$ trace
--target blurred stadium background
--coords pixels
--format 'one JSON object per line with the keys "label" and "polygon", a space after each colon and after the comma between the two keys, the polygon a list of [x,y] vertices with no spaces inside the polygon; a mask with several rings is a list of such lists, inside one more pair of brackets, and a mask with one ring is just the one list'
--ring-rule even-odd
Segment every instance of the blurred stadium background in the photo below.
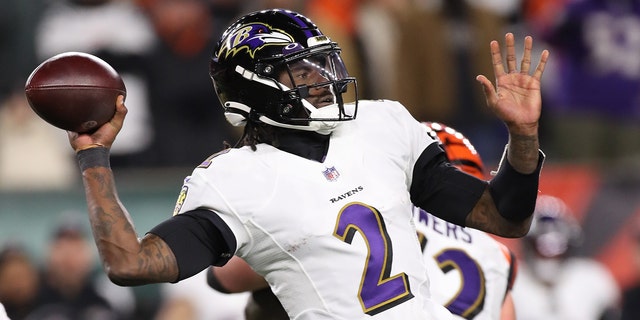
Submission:
{"label": "blurred stadium background", "polygon": [[[454,80],[452,88],[437,87],[447,80],[444,73],[422,74],[408,80],[425,86],[424,91],[435,90],[437,94],[430,103],[454,103],[452,110],[433,108],[426,115],[415,111],[423,120],[443,122],[463,132],[479,150],[488,168],[495,169],[506,140],[504,127],[484,111],[484,101],[477,102],[473,78],[476,70],[473,57],[489,62],[488,55],[478,55],[470,45],[474,39],[484,41],[478,52],[487,53],[487,39],[501,39],[505,31],[515,32],[517,37],[533,33],[536,50],[553,47],[553,37],[548,36],[556,19],[574,0],[388,1],[392,8],[371,6],[385,1],[344,1],[334,7],[335,1],[138,0],[3,0],[0,12],[0,246],[15,241],[25,244],[36,260],[41,257],[51,230],[62,214],[77,213],[87,227],[86,206],[78,172],[63,131],[51,130],[25,108],[21,87],[32,69],[55,51],[91,50],[125,73],[147,72],[147,83],[134,76],[124,79],[131,93],[129,108],[138,115],[130,117],[131,134],[117,141],[120,149],[114,160],[114,169],[122,201],[129,210],[137,230],[142,233],[171,215],[183,179],[200,160],[219,149],[223,140],[234,137],[235,132],[222,131],[219,108],[211,99],[214,93],[206,74],[208,51],[221,28],[240,12],[268,4],[308,10],[310,16],[337,18],[336,27],[352,28],[357,18],[347,14],[358,8],[383,29],[364,34],[360,40],[380,50],[366,61],[355,60],[354,74],[368,69],[372,73],[358,78],[365,98],[378,98],[385,86],[391,83],[387,73],[404,66],[375,60],[387,54],[376,42],[388,35],[398,41],[411,41],[400,48],[405,52],[421,52],[417,48],[425,46],[429,57],[419,56],[421,60],[435,59],[435,64],[457,68],[444,71],[469,81]],[[600,260],[610,269],[622,289],[640,281],[640,275],[632,260],[633,233],[640,229],[640,134],[640,96],[640,72],[634,72],[633,66],[640,66],[640,46],[633,43],[623,49],[607,51],[606,61],[627,61],[621,72],[629,81],[612,89],[627,88],[615,97],[628,93],[635,98],[625,100],[632,110],[613,117],[615,107],[605,106],[598,112],[577,113],[578,117],[589,116],[586,126],[570,127],[573,141],[563,146],[556,142],[563,139],[552,126],[563,120],[559,100],[546,95],[541,126],[541,144],[548,157],[541,178],[540,192],[562,198],[583,227],[586,239],[578,254]],[[160,15],[162,4],[192,3],[209,6],[210,20],[203,20],[211,31],[201,35],[196,32],[181,38],[162,37],[171,33],[172,17]],[[57,14],[64,11],[64,5],[82,7],[86,14],[95,14],[92,21],[107,21],[106,26],[87,26],[86,34],[100,34],[102,38],[86,37],[86,43],[69,42],[67,48],[51,34],[66,27]],[[447,7],[436,15],[418,17],[417,21],[442,22],[423,32],[406,20],[405,29],[379,17],[379,12],[392,12],[397,4],[420,4],[412,10],[429,13],[429,3]],[[96,30],[117,32],[122,14],[129,15],[136,4],[144,11],[137,13],[151,18],[147,26],[136,26],[124,33],[138,36],[125,45],[123,39]],[[557,92],[566,70],[560,64],[571,59],[552,49],[551,59],[555,59],[543,77],[546,92]],[[634,40],[640,32],[640,1],[599,1],[631,5],[633,10],[616,7],[614,14],[626,13],[626,30]],[[603,145],[621,145],[629,151],[618,159],[610,159],[612,153],[582,154],[585,145],[594,144],[598,135],[606,136]],[[347,48],[360,44],[339,41],[354,34],[333,34],[335,28],[327,28],[327,32]],[[453,52],[437,53],[439,38],[450,40]],[[189,101],[187,107],[169,104],[201,93],[202,101]],[[158,143],[145,129],[168,128],[168,137],[155,132]],[[518,253],[518,240],[500,239]],[[194,85],[185,83],[187,78],[191,78],[204,88],[195,92]],[[157,90],[137,97],[136,90],[144,90],[148,86]],[[421,69],[405,56],[405,68]],[[146,117],[155,117],[165,122],[153,125]],[[217,134],[215,145],[205,139],[210,134]],[[177,123],[183,116],[190,116],[190,123]],[[219,130],[214,132],[194,131],[201,127]],[[488,34],[474,35],[469,31],[487,30]],[[202,110],[188,108],[202,102]],[[327,8],[335,9],[334,15],[324,13]],[[371,27],[371,19],[358,22]],[[156,39],[147,43],[148,31]],[[444,99],[448,91],[457,99]],[[43,29],[42,20],[52,23]],[[198,46],[199,36],[207,40]],[[607,40],[599,39],[598,44],[607,44]],[[183,18],[176,21],[201,21]],[[64,40],[81,40],[71,36]],[[331,20],[318,19],[331,25]],[[135,46],[147,44],[143,50]],[[607,77],[603,83],[615,81]]]}

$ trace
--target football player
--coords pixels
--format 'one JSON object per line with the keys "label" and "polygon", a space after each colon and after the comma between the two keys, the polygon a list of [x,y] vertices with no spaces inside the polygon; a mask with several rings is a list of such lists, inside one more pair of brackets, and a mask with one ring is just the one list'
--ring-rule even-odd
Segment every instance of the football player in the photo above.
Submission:
{"label": "football player", "polygon": [[576,255],[575,251],[581,245],[584,234],[580,225],[575,219],[564,201],[558,197],[541,194],[538,198],[531,230],[522,240],[523,258],[517,280],[514,285],[513,294],[518,319],[527,320],[543,319],[547,320],[576,319],[619,319],[620,289],[609,269],[594,258]]}
{"label": "football player", "polygon": [[[307,18],[293,11],[274,9],[246,14],[231,25],[223,34],[214,51],[209,70],[229,123],[245,127],[240,143],[206,159],[184,181],[173,216],[154,227],[140,239],[124,206],[119,200],[109,161],[109,151],[127,114],[123,96],[118,97],[114,119],[90,134],[69,133],[71,147],[76,151],[88,204],[90,221],[105,270],[116,284],[125,285],[181,281],[212,265],[223,265],[236,254],[264,277],[292,319],[450,319],[448,310],[429,299],[428,280],[411,219],[413,204],[454,223],[510,237],[521,237],[529,230],[544,154],[539,150],[538,125],[541,109],[540,81],[549,53],[543,50],[537,67],[531,68],[532,37],[525,37],[522,63],[517,65],[513,34],[506,34],[506,61],[504,65],[500,46],[496,40],[490,43],[496,86],[483,75],[476,77],[485,90],[489,107],[505,124],[510,136],[498,173],[489,183],[464,173],[447,163],[446,155],[424,125],[414,119],[401,103],[390,101],[357,101],[356,81],[349,76],[339,54],[340,49]],[[343,100],[347,93],[356,95],[356,101]]]}
{"label": "football player", "polygon": [[[491,320],[515,320],[514,307],[510,292],[517,272],[517,260],[508,248],[484,232],[474,229],[461,227],[436,217],[417,207],[413,210],[418,237],[424,256],[430,281],[433,298],[460,319]],[[249,301],[246,311],[248,320],[256,319],[286,319],[285,316],[274,316],[281,307],[277,299],[269,298],[268,284],[243,261],[235,256],[230,263],[223,267],[212,267],[208,274],[208,283],[215,289],[224,293],[253,291],[253,298]],[[484,165],[478,153],[466,137],[452,128],[439,123],[427,122],[425,124],[434,138],[439,140],[450,162],[464,172],[481,179],[486,179]]]}

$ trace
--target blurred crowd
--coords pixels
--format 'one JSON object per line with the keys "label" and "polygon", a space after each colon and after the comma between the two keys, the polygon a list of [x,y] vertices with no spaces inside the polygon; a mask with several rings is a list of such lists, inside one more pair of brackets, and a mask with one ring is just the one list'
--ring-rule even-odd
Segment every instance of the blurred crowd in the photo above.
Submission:
{"label": "blurred crowd", "polygon": [[[112,163],[115,168],[146,168],[191,167],[227,143],[233,144],[240,133],[225,122],[208,75],[208,63],[213,45],[226,25],[243,13],[268,7],[281,7],[297,10],[312,18],[329,36],[340,44],[351,74],[358,78],[359,98],[368,99],[388,98],[404,103],[418,120],[447,123],[467,133],[490,163],[497,162],[507,131],[486,109],[483,93],[474,78],[478,74],[491,74],[490,59],[486,58],[489,41],[502,38],[506,31],[534,36],[537,44],[534,50],[551,49],[552,55],[543,83],[544,112],[542,122],[542,142],[550,160],[601,164],[634,163],[640,158],[640,140],[632,138],[639,133],[640,100],[637,89],[640,85],[640,1],[624,0],[284,0],[37,0],[30,1],[6,0],[0,15],[0,149],[0,189],[64,187],[74,183],[73,168],[64,132],[47,125],[30,111],[23,92],[24,83],[32,70],[45,59],[64,51],[83,51],[99,56],[116,68],[126,82],[129,114],[121,136],[114,146]],[[64,168],[57,172],[29,164],[43,158],[49,159],[51,167]]]}
{"label": "blurred crowd", "polygon": [[35,257],[25,244],[19,241],[4,243],[0,250],[0,302],[4,307],[8,316],[13,320],[23,319],[36,320],[54,319],[65,320],[81,319],[114,320],[135,319],[137,308],[135,296],[131,288],[119,287],[110,282],[102,270],[97,269],[95,247],[85,226],[79,222],[83,216],[75,214],[61,214],[56,224],[52,228],[46,244],[42,244],[45,248],[43,257]]}
{"label": "blurred crowd", "polygon": [[[43,122],[32,112],[23,93],[24,84],[31,71],[45,59],[67,50],[91,53],[110,63],[122,76],[127,88],[128,116],[122,132],[112,149],[112,166],[117,169],[193,167],[228,143],[234,144],[240,133],[226,123],[209,77],[208,66],[212,47],[226,26],[242,13],[270,7],[295,9],[310,17],[328,36],[340,44],[349,72],[357,77],[359,99],[393,99],[404,103],[418,120],[443,122],[466,134],[489,164],[498,163],[506,138],[506,130],[486,108],[481,86],[474,81],[477,74],[492,75],[491,60],[487,58],[489,42],[513,31],[520,40],[525,33],[535,36],[535,53],[548,48],[552,54],[544,76],[541,143],[550,163],[590,164],[602,168],[615,166],[640,167],[640,44],[640,0],[29,0],[3,0],[0,20],[0,191],[68,190],[78,185],[79,171],[64,132]],[[0,243],[0,300],[12,319],[152,319],[160,308],[161,319],[235,319],[247,296],[224,296],[227,317],[213,318],[204,315],[218,295],[205,300],[192,286],[163,288],[161,304],[150,306],[136,300],[133,291],[111,285],[96,268],[93,244],[88,242],[83,227],[65,222],[51,230],[46,257],[34,257],[18,243]],[[638,299],[638,289],[612,291],[618,307]],[[190,307],[184,301],[199,302]]]}

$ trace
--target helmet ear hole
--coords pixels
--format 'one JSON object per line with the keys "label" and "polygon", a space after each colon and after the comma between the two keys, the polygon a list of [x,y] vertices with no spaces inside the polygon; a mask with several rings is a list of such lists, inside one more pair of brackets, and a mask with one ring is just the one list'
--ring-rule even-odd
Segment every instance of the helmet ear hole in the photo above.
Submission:
{"label": "helmet ear hole", "polygon": [[280,110],[279,113],[283,115],[288,116],[291,114],[294,108],[294,106],[290,104],[284,104],[280,106]]}
{"label": "helmet ear hole", "polygon": [[277,106],[277,113],[279,117],[280,117],[282,121],[286,121],[298,124],[299,120],[293,120],[296,119],[303,119],[309,117],[309,111],[300,103],[296,103],[298,102],[294,100],[292,101],[282,103]]}
{"label": "helmet ear hole", "polygon": [[272,65],[271,64],[257,63],[256,66],[256,72],[261,75],[266,76],[273,76],[275,73],[276,75],[276,68]]}

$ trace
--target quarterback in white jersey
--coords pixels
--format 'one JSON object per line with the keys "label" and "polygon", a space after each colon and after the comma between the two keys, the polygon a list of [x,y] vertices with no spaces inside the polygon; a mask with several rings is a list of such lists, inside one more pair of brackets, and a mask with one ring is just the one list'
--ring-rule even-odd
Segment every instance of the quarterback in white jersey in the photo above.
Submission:
{"label": "quarterback in white jersey", "polygon": [[[508,299],[517,267],[515,258],[508,248],[482,231],[462,227],[436,217],[419,208],[413,208],[418,237],[423,251],[431,286],[430,287],[434,301],[448,308],[459,319],[480,319],[485,320],[514,319],[512,301]],[[439,140],[450,162],[463,171],[482,179],[484,178],[484,166],[479,155],[469,141],[462,134],[447,126],[437,123],[425,123],[434,137]],[[255,274],[242,260],[235,258],[223,267],[212,267],[208,275],[210,286],[221,292],[255,291],[267,287],[260,276]],[[274,298],[263,302],[250,302],[247,308],[270,315],[281,307]],[[277,317],[272,316],[268,319],[286,319],[282,316]],[[248,319],[262,319],[256,316]],[[261,290],[261,295],[269,294]]]}
{"label": "quarterback in white jersey", "polygon": [[[410,165],[429,144],[438,143],[420,126],[405,126],[414,120],[400,104],[388,101],[361,101],[357,121],[345,122],[333,131],[330,145],[324,162],[312,161],[292,154],[279,152],[271,145],[258,145],[255,152],[248,146],[237,149],[229,149],[208,159],[185,180],[183,201],[178,205],[177,214],[199,208],[208,208],[218,213],[235,237],[238,256],[243,258],[272,285],[275,293],[291,315],[306,319],[331,319],[340,314],[355,319],[357,314],[374,316],[385,310],[385,317],[395,313],[394,318],[408,318],[427,305],[428,299],[411,299],[415,296],[428,297],[428,283],[423,266],[414,262],[421,260],[416,236],[411,227],[411,202],[406,190],[412,174]],[[427,314],[435,314],[439,306],[434,304]],[[239,174],[229,175],[239,167],[244,168]],[[380,130],[379,123],[385,123],[385,130]],[[409,155],[405,150],[415,150]],[[359,301],[353,299],[355,293]]]}
{"label": "quarterback in white jersey", "polygon": [[[210,74],[229,123],[245,127],[240,144],[213,155],[186,177],[173,216],[150,230],[144,237],[139,239],[124,206],[118,199],[108,154],[127,113],[123,96],[118,97],[114,118],[94,132],[68,135],[80,164],[93,232],[103,264],[111,279],[122,286],[159,282],[176,282],[190,277],[212,265],[224,265],[234,254],[245,259],[269,284],[291,319],[451,319],[448,310],[431,300],[426,270],[412,220],[412,204],[449,221],[509,237],[520,237],[528,232],[544,156],[539,149],[538,125],[541,109],[540,81],[548,55],[546,50],[530,76],[532,37],[525,37],[523,59],[518,71],[512,33],[505,36],[507,56],[505,65],[497,40],[490,43],[496,86],[484,76],[477,76],[485,91],[489,108],[508,126],[509,140],[498,174],[489,182],[475,178],[450,165],[436,140],[428,134],[427,128],[414,119],[400,103],[388,101],[358,101],[355,79],[349,76],[339,54],[341,50],[306,17],[291,11],[276,9],[250,13],[237,20],[224,32],[211,60]],[[356,93],[355,101],[346,104],[343,96]]]}
{"label": "quarterback in white jersey", "polygon": [[[513,306],[510,300],[504,302],[510,292],[517,270],[517,262],[512,252],[505,246],[484,232],[470,228],[464,228],[436,217],[419,208],[414,208],[414,217],[419,238],[426,261],[433,299],[445,306],[459,319],[496,320],[503,319]],[[485,178],[484,166],[480,156],[466,137],[452,128],[438,123],[430,122],[424,124],[430,128],[440,141],[449,161],[463,171],[481,179]]]}

